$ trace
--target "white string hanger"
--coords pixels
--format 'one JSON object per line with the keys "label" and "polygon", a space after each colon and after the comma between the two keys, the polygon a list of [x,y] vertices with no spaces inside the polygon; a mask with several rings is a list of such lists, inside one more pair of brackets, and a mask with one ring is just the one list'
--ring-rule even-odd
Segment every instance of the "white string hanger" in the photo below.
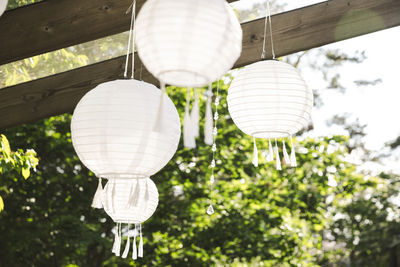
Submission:
{"label": "white string hanger", "polygon": [[[261,59],[264,60],[266,59],[266,47],[267,29],[268,23],[269,25],[270,37],[271,47],[272,59],[275,60],[275,54],[273,38],[272,27],[271,15],[270,6],[269,0],[267,0],[266,14],[265,19],[264,27],[263,46],[262,50]],[[259,163],[258,158],[258,151],[255,137],[253,137],[253,155],[252,164],[257,168]],[[269,157],[266,161],[270,161],[270,155],[267,156]],[[273,157],[273,152],[272,154],[272,159]]]}
{"label": "white string hanger", "polygon": [[131,19],[129,35],[127,48],[126,61],[125,65],[124,78],[127,78],[128,74],[128,68],[130,51],[131,47],[132,49],[132,68],[131,79],[134,79],[134,65],[135,42],[134,27],[136,20],[136,0],[133,0],[131,6],[127,9],[126,13],[127,15],[130,11],[132,12]]}
{"label": "white string hanger", "polygon": [[[301,76],[298,70],[289,64],[276,59],[272,27],[272,20],[270,4],[270,0],[266,0],[266,13],[265,17],[261,58],[258,62],[248,65],[235,76],[228,90],[227,100],[229,112],[234,123],[245,133],[253,137],[253,158],[252,163],[256,168],[259,164],[258,159],[257,138],[268,140],[269,150],[262,153],[266,158],[267,163],[276,160],[276,170],[282,170],[281,158],[286,166],[297,167],[293,136],[307,125],[310,118],[313,104],[313,93]],[[268,39],[270,39],[271,50],[271,57],[267,53]],[[278,149],[278,145],[282,146],[282,150]],[[289,93],[295,91],[296,95]],[[240,97],[246,94],[246,98]],[[270,37],[267,36],[269,30]]]}
{"label": "white string hanger", "polygon": [[267,0],[267,4],[265,21],[264,28],[263,47],[261,58],[262,59],[264,60],[266,56],[266,44],[267,28],[268,22],[269,24],[270,37],[271,45],[272,59],[276,59],[275,54],[272,29],[271,13],[270,8],[270,4],[269,0]]}

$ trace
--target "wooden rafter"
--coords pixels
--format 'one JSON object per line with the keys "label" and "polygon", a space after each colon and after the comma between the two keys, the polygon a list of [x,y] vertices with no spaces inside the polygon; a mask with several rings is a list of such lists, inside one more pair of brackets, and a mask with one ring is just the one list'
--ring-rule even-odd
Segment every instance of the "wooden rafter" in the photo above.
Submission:
{"label": "wooden rafter", "polygon": [[[5,12],[0,19],[0,65],[22,59],[101,38],[129,30],[130,20],[130,15],[124,14],[133,0],[47,0],[37,3]],[[137,9],[138,11],[146,0],[137,0]],[[228,0],[228,2],[233,2],[238,0]]]}
{"label": "wooden rafter", "polygon": [[[377,31],[400,25],[400,0],[332,0],[326,2],[275,15],[272,19],[274,40],[277,56],[282,56]],[[88,91],[100,83],[121,78],[124,62],[124,56],[110,60],[40,79],[10,87],[0,90],[0,113],[3,117],[0,121],[0,129],[34,121],[51,116],[68,112],[72,112],[80,98]],[[243,52],[235,67],[241,66],[258,61],[261,53],[264,22],[262,18],[254,21],[242,24],[243,32]],[[143,71],[143,80],[157,84],[157,80],[146,71]],[[136,66],[140,66],[139,60],[136,56]]]}

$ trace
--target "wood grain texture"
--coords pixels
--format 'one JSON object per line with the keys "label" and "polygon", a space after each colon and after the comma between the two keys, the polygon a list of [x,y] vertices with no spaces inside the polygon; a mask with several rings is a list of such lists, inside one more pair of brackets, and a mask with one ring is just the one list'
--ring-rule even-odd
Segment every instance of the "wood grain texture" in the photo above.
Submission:
{"label": "wood grain texture", "polygon": [[[4,13],[0,20],[0,65],[59,49],[94,40],[129,30],[131,16],[125,14],[133,0],[46,0],[41,2],[11,10]],[[138,11],[146,0],[137,0],[137,9]],[[233,2],[238,0],[228,0],[228,2]]]}
{"label": "wood grain texture", "polygon": [[[332,0],[318,4],[273,16],[272,21],[276,52],[277,56],[281,56],[373,32],[400,25],[400,0]],[[0,90],[0,129],[36,121],[40,119],[72,111],[81,97],[89,90],[101,83],[122,77],[124,62],[124,56],[113,59],[66,72],[10,87]],[[264,19],[259,19],[242,25],[244,37],[242,54],[235,66],[237,67],[258,61],[261,53]],[[159,85],[157,80],[143,68],[143,80]],[[140,66],[140,61],[136,55],[135,65]],[[134,77],[138,77],[138,66]]]}

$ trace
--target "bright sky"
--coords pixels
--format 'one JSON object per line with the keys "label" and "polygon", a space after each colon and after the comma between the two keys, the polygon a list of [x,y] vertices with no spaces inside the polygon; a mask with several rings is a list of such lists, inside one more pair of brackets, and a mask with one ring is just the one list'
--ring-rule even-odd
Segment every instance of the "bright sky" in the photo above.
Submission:
{"label": "bright sky", "polygon": [[[325,105],[320,109],[314,109],[312,117],[315,129],[314,135],[324,135],[342,132],[339,128],[328,127],[325,122],[335,114],[352,113],[354,117],[360,118],[361,122],[368,124],[366,142],[368,148],[377,150],[381,148],[385,142],[394,139],[400,135],[400,121],[398,117],[400,113],[400,86],[397,79],[400,73],[400,55],[399,51],[400,39],[400,27],[393,28],[325,46],[328,49],[339,49],[350,56],[356,51],[365,51],[367,59],[362,64],[347,64],[340,67],[341,83],[348,90],[343,94],[333,90],[325,90],[322,96]],[[302,69],[304,78],[311,88],[326,88],[326,83],[316,77],[315,70]],[[285,10],[289,10],[321,2],[321,0],[287,0],[281,2],[287,4]],[[374,80],[382,78],[382,82],[374,86],[357,87],[353,82],[357,80]],[[266,0],[243,0],[233,4],[237,8],[249,8],[255,3],[262,3]]]}

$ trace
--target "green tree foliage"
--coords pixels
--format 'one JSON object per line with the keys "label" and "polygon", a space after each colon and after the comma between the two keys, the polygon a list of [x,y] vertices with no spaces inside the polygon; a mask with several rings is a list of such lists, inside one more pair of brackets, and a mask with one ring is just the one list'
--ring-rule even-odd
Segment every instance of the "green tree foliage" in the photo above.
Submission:
{"label": "green tree foliage", "polygon": [[[347,139],[339,136],[314,139],[298,140],[298,168],[284,167],[284,171],[276,171],[273,163],[260,162],[260,168],[251,166],[252,140],[240,132],[229,117],[225,100],[227,86],[221,82],[221,106],[219,123],[216,186],[211,192],[208,180],[210,174],[211,148],[200,141],[197,150],[182,149],[182,143],[172,161],[160,172],[153,177],[160,191],[160,202],[156,213],[144,224],[145,244],[145,257],[136,261],[111,256],[113,221],[101,210],[90,209],[91,200],[97,185],[97,179],[79,161],[71,144],[69,124],[71,115],[59,116],[30,125],[12,129],[7,132],[14,144],[33,147],[42,159],[34,179],[28,184],[2,176],[0,182],[13,189],[12,201],[6,198],[11,208],[4,211],[0,220],[0,266],[66,266],[73,264],[80,266],[213,266],[316,266],[323,257],[322,252],[323,233],[329,226],[327,197],[334,194],[337,202],[344,201],[363,189],[364,183],[363,177],[355,173],[355,167],[345,161]],[[185,101],[185,89],[169,88],[170,94],[182,115]],[[204,213],[211,197],[217,212],[210,217]],[[259,143],[260,150],[267,149],[266,143]]]}
{"label": "green tree foliage", "polygon": [[[35,165],[33,152],[15,152],[32,158],[24,163],[17,157],[13,166],[8,160],[0,178],[0,193],[4,198],[7,206],[0,216],[0,266],[229,266],[397,266],[398,243],[400,238],[399,220],[398,177],[392,174],[381,174],[376,177],[357,171],[355,165],[348,162],[348,155],[353,149],[363,147],[364,126],[348,122],[346,114],[336,116],[331,123],[344,125],[350,137],[334,136],[322,138],[298,140],[298,155],[299,167],[295,169],[285,167],[283,171],[276,171],[273,163],[260,162],[259,169],[251,165],[252,141],[237,129],[228,116],[225,99],[227,86],[223,84],[221,118],[219,123],[216,186],[211,191],[209,183],[211,152],[209,147],[201,143],[196,150],[185,150],[181,145],[172,161],[159,173],[153,177],[160,191],[160,204],[154,216],[144,224],[145,244],[145,257],[135,262],[128,259],[124,260],[111,255],[113,221],[103,211],[90,209],[91,200],[97,185],[97,179],[81,164],[71,145],[69,125],[70,115],[62,115],[33,124],[11,129],[6,132],[15,147],[34,147],[41,159],[35,178],[27,183],[15,177]],[[126,44],[126,36],[118,35],[93,43],[79,45],[5,65],[0,67],[0,87],[7,86],[81,66],[121,54]],[[317,55],[306,52],[286,59],[294,65],[301,67],[302,57],[327,82],[328,88],[347,92],[340,78],[340,66],[346,62],[361,63],[365,57],[364,51],[349,55],[338,50],[319,49]],[[185,101],[185,89],[169,88],[169,92],[182,115]],[[256,6],[258,11],[250,10],[239,12],[239,17],[246,20],[265,15],[265,5],[261,3]],[[9,8],[36,2],[35,0],[9,0]],[[217,212],[211,216],[205,214],[210,197]],[[355,81],[356,86],[378,83],[379,79],[368,81]],[[323,105],[317,89],[315,93],[317,106]],[[391,145],[394,149],[400,143],[397,139]],[[260,150],[266,149],[266,143],[259,145]],[[365,150],[365,158],[371,153]]]}
{"label": "green tree foliage", "polygon": [[[28,179],[31,173],[31,169],[35,170],[38,163],[38,159],[34,150],[30,149],[26,150],[25,152],[21,149],[16,151],[12,151],[8,140],[5,135],[1,134],[0,137],[0,174],[3,176],[8,176],[15,181],[19,179],[15,176],[20,175],[26,180]],[[1,195],[6,194],[6,195],[12,193],[11,189],[1,183],[0,184],[0,213],[4,208],[4,203],[3,199]]]}

